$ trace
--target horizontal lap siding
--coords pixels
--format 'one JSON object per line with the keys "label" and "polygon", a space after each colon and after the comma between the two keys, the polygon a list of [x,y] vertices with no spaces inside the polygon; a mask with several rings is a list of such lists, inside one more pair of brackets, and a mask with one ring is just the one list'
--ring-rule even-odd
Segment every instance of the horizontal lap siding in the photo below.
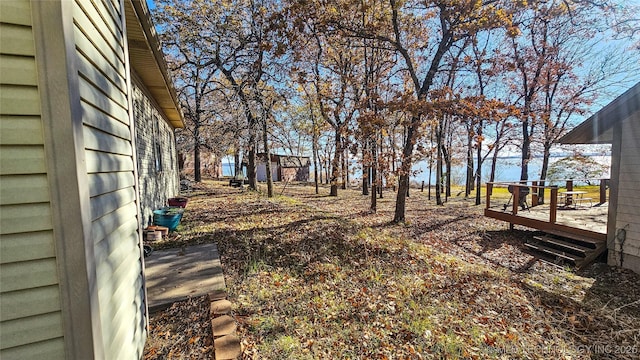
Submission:
{"label": "horizontal lap siding", "polygon": [[637,112],[622,123],[622,152],[620,160],[619,188],[616,221],[616,229],[626,229],[626,236],[622,250],[625,254],[640,257],[640,169],[640,144],[637,139],[640,139],[640,112]]}
{"label": "horizontal lap siding", "polygon": [[[34,58],[30,56],[0,55],[0,76],[2,77],[5,84],[15,84],[31,86],[37,86],[37,76],[36,72],[28,71],[28,69],[35,69],[36,64]],[[23,73],[26,69],[27,71]]]}
{"label": "horizontal lap siding", "polygon": [[[60,332],[60,325],[62,321],[60,311],[39,315],[3,322],[3,331],[0,336],[3,346],[10,348],[21,346],[27,344],[31,344],[43,341],[50,340],[50,333]],[[4,353],[2,359],[6,359]]]}
{"label": "horizontal lap siding", "polygon": [[37,287],[14,291],[3,295],[3,300],[1,306],[2,310],[0,314],[2,321],[24,318],[31,316],[31,308],[41,308],[44,313],[53,313],[58,310],[56,304],[60,303],[60,296],[57,284],[53,285]]}
{"label": "horizontal lap siding", "polygon": [[48,180],[46,174],[35,174],[33,175],[22,175],[4,176],[0,177],[0,182],[2,185],[0,188],[0,202],[4,205],[15,204],[48,202],[50,197],[49,195]]}
{"label": "horizontal lap siding", "polygon": [[[172,128],[162,116],[155,103],[149,98],[141,85],[137,81],[134,85],[134,107],[133,111],[136,130],[136,154],[140,191],[141,219],[145,226],[149,225],[149,219],[153,214],[153,210],[165,206],[168,198],[177,196],[179,191],[179,175],[176,163],[175,152],[175,138]],[[156,161],[161,161],[161,168],[157,168]]]}
{"label": "horizontal lap siding", "polygon": [[[0,144],[18,143],[23,146],[28,145],[39,145],[43,144],[42,124],[40,116],[34,116],[2,115],[0,118]],[[2,66],[2,62],[0,60],[0,67]]]}
{"label": "horizontal lap siding", "polygon": [[96,285],[105,354],[107,359],[131,359],[140,358],[145,339],[142,296],[143,292],[141,261],[140,257],[133,150],[128,109],[126,61],[124,36],[117,2],[105,1],[78,1],[74,5],[74,19],[80,94],[83,120],[83,135],[87,173],[89,186],[92,225],[91,237],[94,242]]}
{"label": "horizontal lap siding", "polygon": [[0,279],[0,359],[25,359],[34,358],[61,359],[65,357],[62,327],[59,283],[54,241],[42,122],[40,115],[40,98],[36,68],[34,35],[31,26],[31,9],[29,0],[16,1],[0,1],[0,184]]}
{"label": "horizontal lap siding", "polygon": [[[7,14],[3,12],[0,21],[2,23],[1,34],[3,40],[0,44],[0,53],[7,55],[30,56],[35,56],[35,44],[33,38],[33,33],[30,25],[15,24],[10,22],[14,20]],[[4,3],[1,0],[0,3]]]}
{"label": "horizontal lap siding", "polygon": [[83,115],[84,123],[89,126],[114,136],[127,140],[131,140],[131,135],[129,126],[118,121],[109,114],[106,113],[95,107],[91,104],[84,102],[81,105]]}
{"label": "horizontal lap siding", "polygon": [[0,259],[1,263],[19,262],[37,259],[46,259],[55,257],[55,249],[52,240],[52,230],[48,229],[47,230],[36,232],[35,231],[22,233],[2,234],[0,245]]}
{"label": "horizontal lap siding", "polygon": [[92,174],[90,180],[90,196],[93,197],[102,194],[110,193],[123,188],[129,188],[134,186],[135,182],[134,176],[132,172],[111,172],[105,173]]}
{"label": "horizontal lap siding", "polygon": [[65,359],[64,342],[62,338],[57,338],[55,339],[47,340],[7,349],[2,351],[2,359]]}

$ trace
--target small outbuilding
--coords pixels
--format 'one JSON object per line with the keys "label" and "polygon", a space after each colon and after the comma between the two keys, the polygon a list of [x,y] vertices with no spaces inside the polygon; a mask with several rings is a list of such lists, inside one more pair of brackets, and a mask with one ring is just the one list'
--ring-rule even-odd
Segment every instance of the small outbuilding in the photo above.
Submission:
{"label": "small outbuilding", "polygon": [[[303,156],[295,156],[271,154],[270,157],[272,177],[272,181],[308,181],[310,172],[310,158]],[[266,155],[263,153],[259,153],[257,157],[258,160],[256,173],[258,181],[267,181],[266,170]]]}
{"label": "small outbuilding", "polygon": [[611,174],[608,210],[607,234],[608,264],[630,269],[640,274],[640,83],[638,83],[572,130],[558,141],[563,144],[612,144],[611,153]]}

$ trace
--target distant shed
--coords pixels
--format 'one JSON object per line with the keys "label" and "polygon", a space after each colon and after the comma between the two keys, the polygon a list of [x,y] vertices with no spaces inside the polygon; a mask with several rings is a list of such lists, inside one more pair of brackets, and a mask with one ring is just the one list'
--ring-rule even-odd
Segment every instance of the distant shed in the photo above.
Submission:
{"label": "distant shed", "polygon": [[608,215],[607,242],[609,264],[624,267],[640,273],[640,83],[638,83],[561,138],[559,142],[565,144],[612,144],[610,193]]}
{"label": "distant shed", "polygon": [[[270,157],[271,162],[272,180],[275,181],[308,181],[310,172],[310,158],[303,156],[295,156],[271,154]],[[258,154],[257,175],[257,181],[266,181],[266,157],[264,153]]]}

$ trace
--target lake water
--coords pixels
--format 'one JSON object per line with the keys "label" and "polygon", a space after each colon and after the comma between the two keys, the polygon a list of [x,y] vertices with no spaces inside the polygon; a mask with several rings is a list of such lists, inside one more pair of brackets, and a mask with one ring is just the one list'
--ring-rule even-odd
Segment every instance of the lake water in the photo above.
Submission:
{"label": "lake water", "polygon": [[[520,157],[499,157],[497,163],[495,181],[516,181],[520,179]],[[411,181],[428,183],[429,171],[429,166],[427,161],[421,161],[413,165],[414,174],[411,178]],[[542,158],[533,158],[529,164],[529,179],[539,179],[542,165]],[[452,170],[452,179],[454,183],[463,184],[466,174],[466,170],[465,166],[454,166]],[[491,167],[490,158],[483,163],[482,176],[482,183],[488,181]],[[233,162],[223,162],[223,176],[233,176]],[[352,161],[352,173],[355,178],[361,177],[361,171],[357,162]],[[603,164],[610,165],[610,156],[593,156],[595,160]],[[435,184],[435,165],[431,177],[431,182]],[[551,163],[563,158],[559,156],[550,158]],[[608,173],[603,177],[609,177]],[[313,174],[313,168],[310,173]]]}

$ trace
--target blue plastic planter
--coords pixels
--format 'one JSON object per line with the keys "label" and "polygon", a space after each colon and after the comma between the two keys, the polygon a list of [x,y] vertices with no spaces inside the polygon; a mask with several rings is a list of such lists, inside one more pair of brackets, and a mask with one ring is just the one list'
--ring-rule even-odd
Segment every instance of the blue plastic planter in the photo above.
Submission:
{"label": "blue plastic planter", "polygon": [[178,207],[164,207],[153,211],[153,223],[157,225],[168,227],[170,231],[174,231],[179,224],[185,209]]}

